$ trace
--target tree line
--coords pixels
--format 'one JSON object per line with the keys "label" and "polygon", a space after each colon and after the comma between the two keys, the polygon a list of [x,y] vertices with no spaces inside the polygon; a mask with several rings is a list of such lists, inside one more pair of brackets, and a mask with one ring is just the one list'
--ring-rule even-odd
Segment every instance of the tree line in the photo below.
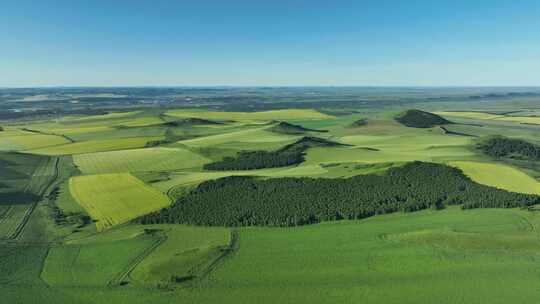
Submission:
{"label": "tree line", "polygon": [[516,139],[499,136],[489,137],[486,141],[479,142],[478,147],[486,154],[493,157],[506,157],[523,159],[530,160],[540,160],[540,146],[536,145],[520,139]]}
{"label": "tree line", "polygon": [[295,142],[280,149],[273,151],[239,151],[235,157],[228,156],[223,158],[222,160],[210,163],[204,165],[203,168],[207,170],[247,170],[267,168],[272,168],[289,166],[301,163],[305,160],[305,151],[311,147],[334,146],[344,145],[342,144],[326,140],[321,138],[306,136]]}
{"label": "tree line", "polygon": [[419,162],[412,162],[401,167],[391,168],[383,175],[360,175],[349,178],[338,179],[318,178],[276,178],[264,179],[252,177],[227,177],[202,183],[187,195],[180,198],[171,206],[158,212],[141,217],[138,222],[145,224],[164,223],[177,223],[210,226],[292,226],[310,224],[331,220],[352,219],[360,219],[375,215],[399,211],[410,212],[428,208],[441,209],[448,205],[461,205],[463,209],[497,207],[505,208],[529,206],[540,202],[539,196],[510,192],[478,184],[469,179],[458,169],[438,164]]}

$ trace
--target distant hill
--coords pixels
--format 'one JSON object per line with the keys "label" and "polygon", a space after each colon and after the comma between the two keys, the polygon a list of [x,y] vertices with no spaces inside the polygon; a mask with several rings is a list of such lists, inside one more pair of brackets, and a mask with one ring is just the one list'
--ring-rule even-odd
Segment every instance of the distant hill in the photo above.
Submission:
{"label": "distant hill", "polygon": [[404,112],[397,116],[395,120],[404,125],[408,127],[421,128],[428,128],[440,125],[448,124],[453,123],[438,115],[432,113],[419,110],[415,109],[411,109]]}
{"label": "distant hill", "polygon": [[269,131],[277,133],[293,135],[304,134],[307,132],[317,132],[321,133],[328,132],[327,130],[319,130],[306,128],[299,125],[297,125],[282,121],[278,123],[274,126],[268,129]]}

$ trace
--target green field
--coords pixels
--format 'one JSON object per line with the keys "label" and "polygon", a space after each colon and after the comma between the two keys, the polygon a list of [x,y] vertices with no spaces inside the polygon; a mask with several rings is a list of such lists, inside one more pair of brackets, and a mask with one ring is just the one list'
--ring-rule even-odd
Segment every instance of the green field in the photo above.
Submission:
{"label": "green field", "polygon": [[116,174],[102,174],[73,177],[70,181],[69,187],[72,195],[77,201],[90,215],[96,221],[97,230],[102,230],[112,226],[120,224],[147,213],[158,210],[166,206],[170,203],[169,199],[154,188],[147,186],[142,182],[128,173],[120,173]]}
{"label": "green field", "polygon": [[465,172],[470,178],[479,183],[516,192],[536,194],[540,194],[540,182],[520,171],[512,167],[500,164],[474,162],[460,161],[455,161],[448,164],[459,168]]}
{"label": "green field", "polygon": [[504,115],[494,114],[479,112],[438,112],[438,114],[445,116],[466,118],[475,119],[492,120],[512,122],[527,124],[540,124],[540,117],[534,116],[522,116]]}
{"label": "green field", "polygon": [[[222,240],[227,234],[214,230],[182,230],[168,232],[175,241],[161,245],[131,272],[132,283],[121,289],[106,287],[111,278],[126,271],[121,268],[133,261],[134,256],[150,243],[149,238],[137,234],[135,227],[109,231],[99,238],[51,249],[46,257],[26,251],[27,255],[34,256],[38,264],[41,258],[45,264],[42,272],[31,272],[31,263],[10,264],[11,271],[0,276],[3,280],[10,273],[16,273],[20,286],[4,284],[0,289],[28,288],[41,278],[49,284],[51,297],[41,303],[52,303],[61,299],[86,302],[129,301],[135,303],[169,303],[175,299],[200,303],[232,303],[257,301],[263,303],[309,301],[315,303],[325,303],[366,301],[370,303],[405,303],[439,303],[476,302],[508,303],[516,300],[532,304],[539,295],[535,285],[537,256],[540,249],[536,235],[536,229],[539,218],[535,213],[513,210],[476,210],[464,211],[452,208],[444,211],[388,215],[361,221],[347,221],[288,229],[242,229],[239,234],[239,247],[236,253],[219,264],[212,272],[197,280],[188,288],[180,288],[167,292],[140,287],[170,275],[174,269],[180,271],[187,268],[190,259],[177,254],[192,250],[204,244],[223,244]],[[9,299],[26,298],[23,294],[8,292],[3,295]],[[36,286],[26,290],[42,293]],[[175,267],[166,267],[162,263],[169,263]]]}
{"label": "green field", "polygon": [[28,132],[9,132],[13,134],[8,135],[0,136],[0,151],[12,151],[29,150],[60,145],[69,143],[69,141],[63,137],[52,135],[39,134]]}
{"label": "green field", "polygon": [[83,173],[90,174],[120,172],[157,171],[166,171],[193,168],[199,167],[209,160],[197,154],[185,149],[175,148],[148,148],[146,149],[138,149],[82,154],[74,155],[74,162]]}
{"label": "green field", "polygon": [[162,139],[161,137],[133,137],[135,138],[114,139],[92,140],[82,142],[78,142],[55,146],[31,150],[26,151],[29,153],[43,155],[69,155],[96,152],[140,148],[145,146],[147,142]]}
{"label": "green field", "polygon": [[[394,120],[408,108],[380,100],[381,104],[358,103],[356,108],[334,108],[330,102],[313,109],[295,108],[239,109],[234,102],[212,104],[211,109],[160,107],[116,109],[84,115],[74,114],[6,122],[0,138],[0,294],[7,303],[360,303],[537,303],[540,295],[536,286],[540,247],[538,232],[540,221],[536,197],[498,190],[540,195],[540,166],[537,161],[516,157],[491,157],[476,145],[488,136],[500,135],[540,145],[535,104],[522,103],[518,112],[513,104],[483,103],[452,104],[440,101],[413,105],[440,115],[453,122],[427,128],[408,127]],[[256,213],[242,207],[255,205],[258,198],[283,193],[283,188],[262,185],[287,181],[296,192],[277,201],[275,205],[261,205],[266,220],[272,212],[290,212],[298,218],[303,208],[288,210],[288,203],[310,195],[300,191],[308,183],[316,185],[313,191],[341,191],[339,187],[322,188],[326,183],[359,176],[358,189],[374,208],[349,218],[345,200],[317,202],[319,210],[331,210],[319,223],[316,212],[305,215],[310,220],[271,228],[269,222],[243,221],[254,218]],[[415,179],[416,171],[402,178],[404,191],[382,199],[376,186],[382,176],[393,174],[416,160],[460,168],[475,184],[453,168],[466,182],[438,198],[427,185],[442,175],[434,170],[427,178]],[[180,223],[167,208],[173,204],[195,204],[192,193],[214,193],[211,201],[250,226],[192,226]],[[302,146],[301,161],[273,167],[210,169],[205,165],[252,150],[265,156],[313,139],[332,144]],[[458,194],[472,191],[481,186],[480,200],[496,201],[496,195],[523,199],[522,208],[470,209]],[[220,188],[227,188],[227,180],[247,181],[249,176],[257,179],[241,192],[234,188],[225,194],[243,206],[229,205]],[[298,129],[293,135],[273,129],[280,121],[323,132]],[[384,210],[384,206],[400,203],[400,208]],[[203,208],[219,217],[218,208]],[[427,203],[422,210],[409,207],[422,204]],[[99,96],[111,102],[107,94]]]}
{"label": "green field", "polygon": [[175,110],[167,112],[167,115],[178,117],[193,117],[205,119],[228,120],[291,120],[314,119],[327,119],[333,117],[311,109],[306,110],[300,109],[287,109],[285,110],[278,110],[258,112],[217,112],[199,111],[179,110]]}

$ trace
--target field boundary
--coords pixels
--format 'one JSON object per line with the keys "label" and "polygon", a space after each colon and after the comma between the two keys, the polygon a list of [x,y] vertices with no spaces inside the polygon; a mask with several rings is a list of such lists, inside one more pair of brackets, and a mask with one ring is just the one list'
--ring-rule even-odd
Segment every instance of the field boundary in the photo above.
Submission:
{"label": "field boundary", "polygon": [[[36,194],[40,196],[40,198],[31,204],[29,208],[26,210],[24,215],[22,219],[11,234],[6,238],[10,240],[14,240],[18,238],[21,234],[29,221],[31,216],[38,205],[45,197],[45,193],[51,189],[55,182],[58,178],[59,174],[59,157],[55,157],[51,159],[53,159],[54,163],[53,167],[54,171],[52,175],[48,179],[47,183],[42,187],[41,186]],[[27,187],[28,191],[31,187],[31,180]],[[36,172],[42,168],[40,165],[34,172]],[[49,161],[48,159],[46,166],[48,165]]]}
{"label": "field boundary", "polygon": [[227,247],[221,249],[221,254],[217,256],[217,257],[210,261],[199,270],[198,271],[194,270],[199,266],[196,266],[189,270],[187,273],[192,276],[192,280],[187,280],[186,282],[196,283],[206,278],[229,259],[239,250],[240,242],[240,235],[238,230],[235,229],[230,232],[230,241]]}
{"label": "field boundary", "polygon": [[147,257],[164,242],[167,240],[167,235],[161,232],[156,234],[157,238],[152,245],[148,247],[131,261],[125,268],[125,269],[120,272],[114,276],[107,282],[107,286],[119,286],[123,284],[129,277],[132,271]]}

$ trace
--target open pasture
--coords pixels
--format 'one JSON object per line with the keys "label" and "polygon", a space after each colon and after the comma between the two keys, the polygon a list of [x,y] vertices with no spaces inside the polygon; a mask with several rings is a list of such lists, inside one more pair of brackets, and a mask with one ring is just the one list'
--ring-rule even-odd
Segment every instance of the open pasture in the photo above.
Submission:
{"label": "open pasture", "polygon": [[[540,295],[533,285],[535,273],[526,270],[537,262],[536,254],[540,251],[535,232],[522,215],[511,210],[480,210],[462,211],[455,208],[438,212],[426,211],[410,214],[399,214],[377,217],[357,222],[347,221],[286,229],[242,229],[240,235],[240,248],[234,257],[215,272],[209,282],[211,289],[200,289],[201,297],[195,297],[201,302],[220,299],[223,303],[232,303],[239,300],[271,303],[275,301],[323,303],[357,301],[365,301],[369,303],[436,303],[477,302],[504,303],[517,298],[526,302]],[[434,230],[433,237],[427,236],[419,240],[412,238],[412,234],[426,234]],[[439,234],[437,229],[446,229],[446,238],[436,238]],[[483,239],[480,249],[473,239]],[[264,298],[257,296],[264,293]]]}
{"label": "open pasture", "polygon": [[464,118],[472,119],[501,121],[528,124],[540,124],[540,116],[521,116],[507,115],[495,114],[480,112],[435,112],[438,114],[444,116]]}
{"label": "open pasture", "polygon": [[77,245],[67,245],[51,248],[45,260],[43,269],[40,277],[49,285],[57,287],[86,287],[107,286],[108,284],[119,283],[114,280],[120,278],[125,271],[130,268],[130,263],[134,262],[139,255],[143,254],[145,250],[152,246],[156,240],[149,236],[141,235],[132,238],[110,242],[96,242],[91,244]]}
{"label": "open pasture", "polygon": [[324,177],[328,171],[328,170],[317,165],[302,165],[298,166],[294,166],[281,168],[262,169],[254,170],[221,171],[213,171],[201,172],[191,171],[177,172],[170,174],[166,180],[158,181],[152,183],[153,186],[159,189],[163,192],[167,192],[174,188],[183,188],[193,186],[205,181],[216,179],[228,176],[246,176],[275,177],[299,177],[303,176]]}
{"label": "open pasture", "polygon": [[76,123],[92,121],[108,120],[113,119],[124,118],[128,117],[133,116],[140,113],[140,111],[130,111],[126,112],[113,112],[101,115],[94,115],[78,117],[76,116],[70,116],[64,117],[61,121],[61,122],[68,123]]}
{"label": "open pasture", "polygon": [[231,239],[231,233],[229,229],[225,228],[195,227],[180,225],[150,225],[143,227],[149,229],[156,229],[161,231],[167,236],[165,240],[142,261],[134,270],[130,275],[130,278],[139,283],[147,285],[154,285],[158,283],[165,284],[174,284],[170,278],[186,279],[195,278],[200,275],[204,275],[211,263],[224,254],[223,249],[230,245]]}
{"label": "open pasture", "polygon": [[273,143],[277,145],[283,145],[301,137],[298,136],[280,134],[267,131],[268,126],[263,127],[252,127],[242,130],[207,136],[186,140],[179,141],[178,143],[184,145],[192,147],[207,147],[211,146],[216,147],[229,147],[229,148],[238,146],[244,148],[248,145],[252,145],[252,150],[257,148],[258,144]]}
{"label": "open pasture", "polygon": [[24,152],[35,154],[44,155],[68,155],[108,151],[141,148],[145,146],[147,142],[161,139],[164,137],[136,137],[132,138],[106,139],[84,141],[49,147],[30,150]]}
{"label": "open pasture", "polygon": [[173,110],[166,112],[167,115],[175,117],[186,117],[216,120],[293,120],[316,119],[327,119],[332,118],[332,116],[310,109],[287,109],[283,110],[277,110],[257,112],[214,112],[208,111],[186,110]]}
{"label": "open pasture", "polygon": [[19,151],[43,148],[46,147],[60,145],[69,143],[68,140],[60,136],[42,134],[30,132],[22,131],[9,131],[9,134],[3,134],[0,138],[0,151]]}
{"label": "open pasture", "polygon": [[158,190],[147,185],[130,174],[126,173],[120,173],[118,174],[102,174],[72,177],[69,184],[70,192],[76,200],[88,213],[96,222],[96,227],[100,231],[112,226],[124,223],[134,218],[160,209],[166,207],[170,203],[169,199]]}
{"label": "open pasture", "polygon": [[175,148],[147,148],[145,149],[137,149],[116,151],[92,153],[75,155],[73,158],[74,162],[83,173],[87,174],[125,172],[156,171],[171,171],[190,168],[197,168],[208,162],[209,160],[195,153],[185,149]]}
{"label": "open pasture", "polygon": [[340,138],[340,141],[354,146],[334,149],[329,154],[327,149],[323,148],[315,148],[308,150],[306,160],[307,164],[314,164],[344,162],[377,163],[386,162],[399,162],[419,160],[424,161],[433,161],[437,162],[447,159],[466,159],[475,155],[469,148],[471,141],[470,137],[417,132],[417,134],[373,135],[349,135]]}
{"label": "open pasture", "polygon": [[454,166],[460,169],[473,180],[479,183],[515,192],[534,194],[540,194],[540,182],[521,171],[515,168],[502,164],[467,161],[450,161],[449,165]]}

